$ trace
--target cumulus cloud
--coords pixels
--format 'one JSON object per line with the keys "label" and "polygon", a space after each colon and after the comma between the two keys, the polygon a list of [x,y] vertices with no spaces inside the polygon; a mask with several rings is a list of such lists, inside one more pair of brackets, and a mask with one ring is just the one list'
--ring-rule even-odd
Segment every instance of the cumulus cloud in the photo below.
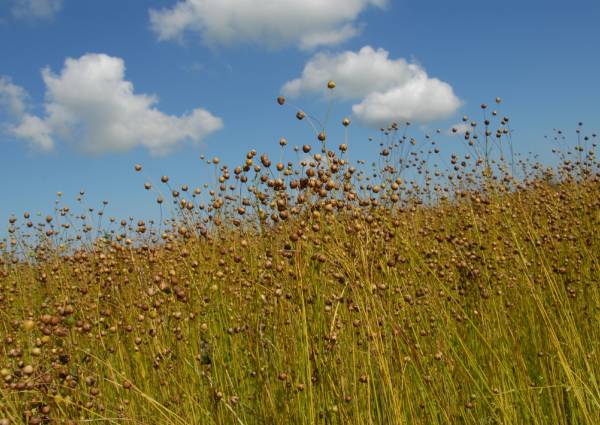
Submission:
{"label": "cumulus cloud", "polygon": [[198,32],[205,43],[230,45],[239,42],[250,42],[273,47],[295,45],[303,49],[310,49],[320,46],[338,44],[358,34],[361,26],[356,24],[357,17],[370,6],[382,8],[386,5],[388,0],[302,0],[180,0],[172,7],[159,10],[150,10],[150,20],[153,29],[161,40],[178,39],[187,31]]}
{"label": "cumulus cloud", "polygon": [[51,19],[59,12],[62,7],[62,0],[14,0],[12,11],[13,16],[17,18],[30,19]]}
{"label": "cumulus cloud", "polygon": [[156,108],[157,99],[154,95],[136,94],[132,83],[124,79],[125,65],[122,59],[102,54],[86,54],[78,59],[68,58],[60,74],[55,74],[48,67],[41,72],[46,88],[45,114],[42,118],[24,112],[18,123],[11,127],[10,131],[14,136],[28,141],[41,149],[48,150],[52,148],[57,137],[70,142],[86,153],[124,152],[138,146],[146,147],[153,154],[165,154],[172,150],[175,145],[184,140],[198,142],[223,126],[222,120],[204,109],[196,109],[182,116],[167,115]]}
{"label": "cumulus cloud", "polygon": [[352,106],[354,115],[367,124],[377,126],[388,125],[394,121],[415,121],[423,123],[446,118],[453,114],[461,105],[461,101],[454,93],[452,88],[448,83],[429,77],[425,70],[418,64],[408,62],[404,59],[390,59],[387,51],[381,48],[376,50],[366,45],[357,52],[348,51],[337,54],[319,53],[312,57],[305,66],[301,77],[287,82],[282,88],[284,94],[291,97],[297,97],[303,94],[325,92],[326,82],[331,79],[337,82],[337,86],[333,94],[341,99],[359,101]]}

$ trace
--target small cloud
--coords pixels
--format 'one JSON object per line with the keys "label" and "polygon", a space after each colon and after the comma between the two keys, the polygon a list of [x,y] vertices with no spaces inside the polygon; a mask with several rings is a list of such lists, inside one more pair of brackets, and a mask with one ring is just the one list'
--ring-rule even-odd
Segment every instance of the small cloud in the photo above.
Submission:
{"label": "small cloud", "polygon": [[196,61],[186,68],[189,71],[198,72],[202,71],[206,69],[206,66],[202,63]]}
{"label": "small cloud", "polygon": [[285,83],[282,89],[283,93],[291,97],[296,97],[306,93],[323,93],[327,90],[325,86],[326,81],[332,79],[338,84],[333,95],[343,100],[360,100],[352,106],[353,114],[362,121],[373,126],[384,126],[396,121],[413,121],[424,123],[446,118],[452,115],[460,106],[461,102],[449,84],[436,78],[431,78],[420,65],[408,62],[402,58],[393,60],[389,58],[389,53],[383,49],[376,50],[369,46],[365,46],[357,52],[348,51],[337,54],[319,53],[309,60],[305,66],[301,77]]}
{"label": "small cloud", "polygon": [[63,4],[63,0],[14,0],[11,11],[13,16],[18,19],[35,20],[51,20],[61,9]]}
{"label": "small cloud", "polygon": [[301,38],[300,43],[300,48],[304,50],[312,50],[320,46],[329,46],[341,44],[341,43],[358,35],[362,31],[362,26],[358,28],[351,24],[347,24],[340,28],[309,34]]}
{"label": "small cloud", "polygon": [[158,99],[154,95],[136,94],[132,83],[124,79],[125,65],[122,59],[102,54],[86,54],[78,59],[68,58],[60,74],[54,74],[48,67],[41,72],[46,88],[45,116],[41,117],[22,112],[17,123],[9,127],[9,132],[16,137],[27,141],[43,150],[51,150],[57,138],[68,141],[84,152],[95,154],[110,152],[124,152],[139,146],[146,147],[152,154],[159,155],[168,153],[180,142],[187,140],[197,143],[210,134],[222,128],[222,120],[204,109],[199,108],[181,116],[168,115],[157,109]]}
{"label": "small cloud", "polygon": [[357,35],[360,31],[361,25],[356,23],[359,15],[371,6],[382,8],[387,5],[387,0],[337,0],[315,1],[277,0],[180,0],[172,7],[159,10],[151,9],[149,13],[152,28],[160,40],[180,39],[187,32],[197,32],[206,44],[229,45],[239,43],[254,43],[271,47],[295,45],[303,49],[311,49],[321,46],[337,45]]}
{"label": "small cloud", "polygon": [[27,94],[25,90],[21,87],[12,83],[12,81],[9,77],[0,75],[0,107],[7,110],[14,117],[20,117],[25,113]]}
{"label": "small cloud", "polygon": [[44,151],[51,151],[54,147],[54,142],[51,135],[52,130],[48,123],[36,116],[27,114],[22,117],[22,118],[19,124],[10,129],[11,134],[20,139],[27,140],[34,146]]}

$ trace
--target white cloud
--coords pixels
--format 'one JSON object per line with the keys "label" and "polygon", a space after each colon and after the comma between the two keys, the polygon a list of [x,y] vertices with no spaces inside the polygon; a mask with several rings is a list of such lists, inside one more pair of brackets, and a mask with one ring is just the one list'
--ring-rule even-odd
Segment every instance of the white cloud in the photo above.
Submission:
{"label": "white cloud", "polygon": [[53,150],[54,142],[51,135],[52,130],[48,123],[36,116],[28,114],[25,114],[18,125],[11,128],[10,133],[21,139],[27,140],[34,146],[42,150],[47,151]]}
{"label": "white cloud", "polygon": [[62,7],[62,0],[15,0],[12,9],[12,13],[16,18],[31,19],[51,19],[59,12]]}
{"label": "white cloud", "polygon": [[18,117],[22,116],[25,112],[27,95],[26,91],[21,87],[12,83],[11,79],[5,76],[0,76],[0,106],[7,109],[13,116]]}
{"label": "white cloud", "polygon": [[206,44],[233,44],[237,42],[248,42],[262,44],[271,47],[280,47],[286,45],[296,45],[303,49],[311,49],[319,46],[338,44],[356,35],[360,29],[355,22],[359,15],[370,6],[383,7],[387,4],[388,0],[235,0],[180,0],[172,7],[159,10],[150,10],[150,19],[153,29],[161,40],[178,39],[187,31],[198,32]]}
{"label": "white cloud", "polygon": [[423,70],[405,83],[382,93],[378,92],[369,94],[361,103],[352,106],[353,113],[360,119],[368,123],[379,124],[388,124],[393,121],[404,120],[422,122],[429,122],[446,118],[453,114],[461,104],[460,100],[454,95],[452,87],[448,84],[435,78],[428,78]]}
{"label": "white cloud", "polygon": [[460,107],[461,102],[449,84],[428,76],[426,72],[420,65],[408,62],[402,58],[394,60],[389,58],[389,53],[383,49],[376,50],[369,46],[365,46],[357,52],[348,51],[337,54],[319,53],[309,60],[305,66],[301,77],[287,82],[282,89],[284,94],[291,97],[297,97],[305,93],[318,93],[327,91],[326,84],[327,80],[334,80],[337,85],[332,95],[344,100],[360,100],[352,107],[354,115],[367,124],[377,126],[388,125],[394,121],[415,121],[423,123],[445,118],[453,114]]}
{"label": "white cloud", "polygon": [[87,54],[78,59],[67,59],[59,76],[46,67],[41,73],[46,86],[45,116],[42,118],[25,113],[18,124],[12,126],[10,131],[14,136],[24,139],[45,150],[51,149],[57,137],[70,142],[86,153],[123,152],[138,146],[146,147],[153,154],[166,154],[183,139],[198,142],[211,133],[223,127],[222,120],[203,109],[196,109],[180,117],[166,114],[156,109],[157,98],[151,95],[135,94],[132,82],[124,80],[125,66],[122,59],[102,54]]}
{"label": "white cloud", "polygon": [[310,50],[320,46],[336,45],[345,41],[358,35],[362,28],[357,27],[351,24],[347,24],[340,28],[333,29],[329,31],[317,32],[312,34],[308,34],[300,39],[300,48],[304,50]]}

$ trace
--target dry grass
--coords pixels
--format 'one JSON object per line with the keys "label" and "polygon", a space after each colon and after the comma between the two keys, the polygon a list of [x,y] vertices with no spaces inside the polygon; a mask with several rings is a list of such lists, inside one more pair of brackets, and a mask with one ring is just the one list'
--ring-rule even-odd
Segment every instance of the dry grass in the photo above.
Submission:
{"label": "dry grass", "polygon": [[[231,170],[212,160],[218,175],[213,189],[172,188],[166,176],[161,179],[174,202],[159,198],[164,211],[172,204],[172,217],[162,223],[107,220],[100,237],[91,237],[98,229],[90,225],[91,210],[84,217],[57,203],[56,214],[34,224],[30,215],[11,220],[9,239],[0,246],[0,322],[3,337],[0,352],[0,425],[25,423],[244,424],[595,424],[600,420],[600,181],[594,149],[595,136],[580,136],[574,149],[558,151],[561,163],[553,170],[525,161],[504,160],[511,150],[508,120],[491,113],[464,135],[466,154],[451,156],[446,168],[436,166],[437,145],[427,136],[420,143],[406,135],[408,125],[394,125],[382,130],[380,159],[374,170],[348,159],[346,141],[336,153],[327,149],[326,133],[314,125],[324,150],[302,164],[272,164],[268,156],[249,152],[243,163]],[[314,154],[314,148],[305,145],[304,154]],[[297,119],[311,120],[303,111]]]}

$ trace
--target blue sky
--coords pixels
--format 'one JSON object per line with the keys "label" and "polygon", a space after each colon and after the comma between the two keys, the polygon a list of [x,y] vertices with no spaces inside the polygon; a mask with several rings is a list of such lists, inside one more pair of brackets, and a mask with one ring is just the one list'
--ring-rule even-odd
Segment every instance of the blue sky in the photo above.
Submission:
{"label": "blue sky", "polygon": [[[582,121],[586,132],[600,131],[600,3],[596,1],[455,1],[339,0],[295,2],[284,0],[159,0],[146,1],[0,0],[0,233],[13,213],[20,216],[24,211],[51,213],[56,192],[62,191],[65,202],[72,205],[81,188],[86,190],[86,206],[97,207],[104,198],[110,201],[107,214],[118,217],[155,215],[154,197],[142,189],[147,177],[157,183],[160,176],[167,173],[175,184],[203,185],[213,174],[199,155],[217,156],[233,167],[250,148],[277,154],[279,137],[286,137],[292,146],[316,141],[307,123],[295,121],[293,108],[280,108],[274,100],[283,91],[305,110],[324,115],[328,96],[336,96],[329,129],[332,141],[342,134],[339,122],[344,115],[352,118],[350,145],[355,157],[370,156],[367,140],[384,120],[408,118],[426,128],[448,130],[466,114],[480,118],[479,104],[502,96],[501,113],[510,115],[516,150],[538,152],[550,162],[543,136],[557,126],[573,133],[578,121]],[[456,140],[440,136],[439,142],[444,152],[453,152]],[[339,82],[334,92],[326,93],[327,75]],[[134,163],[144,164],[143,175],[133,173]]]}

